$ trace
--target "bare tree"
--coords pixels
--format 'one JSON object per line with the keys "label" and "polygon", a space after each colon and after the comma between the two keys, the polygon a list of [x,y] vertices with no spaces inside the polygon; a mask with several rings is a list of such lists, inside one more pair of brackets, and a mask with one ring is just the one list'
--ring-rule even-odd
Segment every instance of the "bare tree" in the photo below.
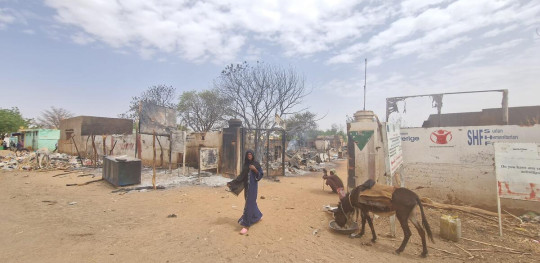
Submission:
{"label": "bare tree", "polygon": [[205,132],[223,127],[227,116],[228,106],[229,104],[226,99],[222,97],[218,90],[208,90],[200,92],[194,91],[188,91],[183,93],[180,97],[180,101],[178,107],[179,114],[182,120],[183,124],[198,132]]}
{"label": "bare tree", "polygon": [[125,113],[118,115],[122,118],[137,119],[138,117],[139,101],[145,101],[150,102],[157,105],[172,108],[176,108],[176,89],[171,86],[161,85],[158,85],[150,87],[139,96],[134,96],[131,101],[129,110]]}
{"label": "bare tree", "polygon": [[73,117],[73,114],[67,110],[62,108],[57,108],[53,106],[49,109],[43,111],[41,115],[37,120],[37,125],[44,128],[57,129],[59,129],[61,120],[67,119]]}
{"label": "bare tree", "polygon": [[[272,128],[274,124],[273,120],[275,115],[282,117],[302,111],[304,109],[297,109],[302,100],[308,93],[304,85],[304,77],[297,73],[291,68],[287,69],[258,62],[253,66],[245,62],[243,64],[229,65],[222,71],[220,76],[215,80],[214,84],[231,104],[231,111],[232,115],[243,120],[244,124],[249,128],[255,129]],[[261,131],[255,130],[255,147],[257,152],[260,153],[259,146]]]}

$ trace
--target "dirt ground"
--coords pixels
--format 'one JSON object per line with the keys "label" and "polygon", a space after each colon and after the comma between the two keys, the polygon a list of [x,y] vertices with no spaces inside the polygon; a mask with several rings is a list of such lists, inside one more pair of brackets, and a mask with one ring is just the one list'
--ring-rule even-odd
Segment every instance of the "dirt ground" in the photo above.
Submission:
{"label": "dirt ground", "polygon": [[[375,220],[376,230],[380,237],[376,244],[370,243],[370,233],[359,239],[352,239],[333,232],[327,227],[332,215],[322,210],[324,205],[338,203],[337,195],[331,194],[327,186],[324,191],[320,172],[296,177],[280,178],[281,182],[266,180],[260,182],[258,204],[265,218],[252,227],[247,236],[239,235],[240,226],[236,223],[242,212],[244,200],[225,191],[223,187],[183,186],[154,191],[121,193],[111,193],[115,188],[103,181],[82,186],[65,186],[71,183],[82,183],[93,179],[74,175],[52,177],[60,171],[42,172],[0,171],[0,262],[255,262],[391,262],[471,262],[478,261],[513,262],[534,262],[540,258],[540,244],[522,235],[509,233],[500,239],[494,222],[470,215],[427,208],[426,212],[435,236],[435,244],[430,243],[429,256],[424,259],[419,257],[421,250],[419,236],[415,230],[407,248],[400,256],[392,253],[399,245],[403,236],[399,225],[397,238],[389,238],[389,219],[381,217]],[[442,240],[439,236],[439,218],[444,213],[461,217],[463,237],[518,250],[526,253],[514,254],[505,249],[462,240],[458,244]],[[342,159],[336,166],[339,175],[345,180],[346,164]],[[447,250],[450,254],[432,248]],[[178,216],[169,218],[170,213]]]}

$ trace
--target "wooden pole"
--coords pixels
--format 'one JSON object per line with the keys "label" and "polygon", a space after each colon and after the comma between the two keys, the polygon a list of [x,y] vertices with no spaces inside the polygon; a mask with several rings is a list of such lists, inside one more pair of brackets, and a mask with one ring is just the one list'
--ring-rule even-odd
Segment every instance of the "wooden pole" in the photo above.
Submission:
{"label": "wooden pole", "polygon": [[187,136],[187,132],[185,131],[183,131],[183,141],[184,145],[183,150],[183,176],[187,175],[186,174],[186,156],[187,140],[186,142]]}
{"label": "wooden pole", "polygon": [[156,133],[154,129],[153,134],[153,145],[152,143],[153,149],[153,178],[152,176],[153,189],[156,190],[156,144],[155,146],[156,138]]}
{"label": "wooden pole", "polygon": [[109,155],[113,155],[113,151],[116,144],[116,142],[115,138],[111,135],[110,140],[112,146],[110,152],[109,150]]}
{"label": "wooden pole", "polygon": [[71,136],[71,138],[75,147],[75,148],[77,152],[78,157],[81,164],[81,167],[84,167],[84,165],[80,154],[76,143],[74,139],[74,136]]}
{"label": "wooden pole", "polygon": [[163,148],[159,139],[159,137],[156,137],[158,143],[160,148],[160,167],[163,168],[163,160],[164,162],[163,153]]}
{"label": "wooden pole", "polygon": [[286,142],[286,132],[283,128],[282,135],[282,157],[282,176],[285,177],[285,160],[286,148],[285,150]]}
{"label": "wooden pole", "polygon": [[271,131],[267,130],[267,135],[266,154],[266,174],[267,178],[270,178],[269,169],[269,162],[270,144],[270,132]]}
{"label": "wooden pole", "polygon": [[91,136],[92,138],[92,145],[94,156],[93,155],[94,163],[94,167],[97,167],[97,149],[95,143],[95,135],[92,134]]}
{"label": "wooden pole", "polygon": [[103,152],[103,156],[107,155],[106,152],[106,139],[107,135],[102,135],[102,144]]}
{"label": "wooden pole", "polygon": [[172,143],[173,136],[172,131],[169,136],[169,173],[173,173],[172,172]]}
{"label": "wooden pole", "polygon": [[139,105],[137,114],[138,119],[137,121],[136,132],[135,153],[135,157],[137,157],[142,160],[141,154],[142,152],[142,150],[140,149],[142,145],[139,143],[140,139],[140,123],[142,107],[142,101],[139,101]]}

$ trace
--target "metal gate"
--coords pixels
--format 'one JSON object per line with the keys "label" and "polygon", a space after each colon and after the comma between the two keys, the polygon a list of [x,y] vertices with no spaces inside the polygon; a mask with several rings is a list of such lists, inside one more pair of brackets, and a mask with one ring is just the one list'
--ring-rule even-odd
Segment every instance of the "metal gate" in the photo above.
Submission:
{"label": "metal gate", "polygon": [[286,131],[282,129],[264,129],[242,128],[241,133],[241,161],[243,166],[245,150],[250,149],[254,150],[256,157],[261,164],[266,175],[267,176],[275,177],[279,175],[285,176],[285,161],[286,139]]}

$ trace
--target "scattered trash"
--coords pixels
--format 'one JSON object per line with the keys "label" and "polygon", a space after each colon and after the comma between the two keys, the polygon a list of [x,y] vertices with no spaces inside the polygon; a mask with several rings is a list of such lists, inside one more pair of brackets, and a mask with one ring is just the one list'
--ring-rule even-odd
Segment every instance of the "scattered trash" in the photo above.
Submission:
{"label": "scattered trash", "polygon": [[317,234],[319,230],[320,229],[317,229],[313,230],[312,234],[314,235],[318,235]]}
{"label": "scattered trash", "polygon": [[[111,193],[123,192],[124,193],[132,191],[139,191],[143,192],[144,189],[144,191],[153,189],[153,186],[143,186],[139,187],[122,188],[115,190],[114,189]],[[167,188],[165,186],[157,185],[156,188],[158,190],[162,190]]]}
{"label": "scattered trash", "polygon": [[[288,166],[286,170],[286,176],[302,175],[309,172],[318,172],[327,167],[335,165],[329,161],[333,160],[337,158],[337,154],[330,154],[313,149],[304,148],[297,151],[293,151],[291,150],[287,151],[285,160]],[[280,162],[276,164],[280,166]],[[273,167],[274,163],[270,165]],[[330,152],[334,152],[331,149]]]}
{"label": "scattered trash", "polygon": [[440,219],[440,236],[445,239],[451,240],[455,242],[458,242],[461,237],[461,223],[460,219],[455,216],[446,215],[442,215]]}
{"label": "scattered trash", "polygon": [[73,205],[77,204],[77,202],[69,202],[68,205]]}
{"label": "scattered trash", "polygon": [[87,185],[91,183],[102,181],[103,180],[102,178],[100,179],[94,180],[82,183],[76,184],[77,183],[73,184],[66,184],[66,186],[80,186]]}
{"label": "scattered trash", "polygon": [[519,217],[522,221],[523,222],[529,222],[536,223],[540,223],[540,215],[537,214],[533,212],[528,212],[523,215]]}
{"label": "scattered trash", "polygon": [[338,208],[337,206],[336,206],[327,205],[323,206],[323,211],[325,211],[331,213],[335,212]]}
{"label": "scattered trash", "polygon": [[[34,152],[19,152],[17,155],[11,152],[7,154],[4,150],[0,156],[0,169],[9,170],[40,170],[53,169],[64,170],[76,168],[81,168],[80,162],[78,162],[78,157],[63,153],[53,153],[51,154],[38,151]],[[86,158],[83,162],[89,165],[92,165],[92,161]],[[98,166],[102,164],[98,164]]]}

